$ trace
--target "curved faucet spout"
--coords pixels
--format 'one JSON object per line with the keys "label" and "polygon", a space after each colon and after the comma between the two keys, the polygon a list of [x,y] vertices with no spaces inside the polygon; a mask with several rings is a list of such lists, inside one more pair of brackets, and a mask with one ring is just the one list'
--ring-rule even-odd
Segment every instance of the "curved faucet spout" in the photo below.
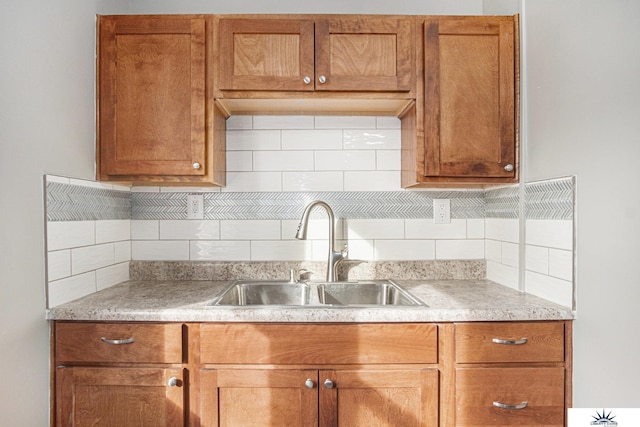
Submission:
{"label": "curved faucet spout", "polygon": [[307,233],[308,223],[311,211],[317,206],[319,206],[325,209],[329,218],[329,244],[327,266],[327,282],[336,282],[336,267],[339,262],[347,256],[346,244],[344,250],[339,252],[335,250],[335,229],[336,225],[334,213],[330,206],[325,201],[317,200],[308,204],[304,211],[296,233],[296,239],[303,240],[307,238]]}

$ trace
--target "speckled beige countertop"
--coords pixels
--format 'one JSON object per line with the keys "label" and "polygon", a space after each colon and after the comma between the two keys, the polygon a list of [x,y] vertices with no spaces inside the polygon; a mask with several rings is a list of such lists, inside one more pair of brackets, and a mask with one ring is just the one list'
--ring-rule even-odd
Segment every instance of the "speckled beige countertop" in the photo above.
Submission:
{"label": "speckled beige countertop", "polygon": [[574,318],[571,309],[482,279],[466,280],[396,280],[407,290],[423,302],[426,306],[410,307],[328,307],[323,306],[305,307],[213,307],[208,305],[220,291],[229,285],[231,281],[181,280],[132,280],[48,310],[46,319],[55,320],[100,321],[155,321],[178,322],[428,322],[562,320]]}

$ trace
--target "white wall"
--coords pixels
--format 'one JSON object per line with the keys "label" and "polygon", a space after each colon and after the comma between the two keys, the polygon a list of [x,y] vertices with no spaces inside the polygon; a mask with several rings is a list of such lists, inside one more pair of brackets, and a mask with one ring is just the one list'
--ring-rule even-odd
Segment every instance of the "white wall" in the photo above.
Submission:
{"label": "white wall", "polygon": [[526,160],[527,180],[575,174],[577,178],[577,298],[578,319],[574,323],[574,407],[638,407],[640,400],[638,357],[640,353],[640,309],[640,226],[640,167],[640,83],[640,3],[634,0],[525,0],[526,38],[528,130]]}
{"label": "white wall", "polygon": [[94,177],[94,17],[95,13],[125,11],[128,2],[73,0],[24,0],[0,3],[0,147],[0,204],[0,361],[5,386],[0,388],[0,424],[8,426],[48,426],[49,404],[49,329],[45,319],[43,185],[43,173],[54,173],[89,178]]}

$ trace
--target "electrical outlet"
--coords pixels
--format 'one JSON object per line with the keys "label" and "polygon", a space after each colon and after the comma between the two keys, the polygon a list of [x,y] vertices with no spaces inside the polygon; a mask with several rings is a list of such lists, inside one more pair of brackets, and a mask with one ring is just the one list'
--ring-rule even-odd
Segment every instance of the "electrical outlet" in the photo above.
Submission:
{"label": "electrical outlet", "polygon": [[448,224],[451,222],[450,213],[450,199],[433,199],[433,204],[434,224]]}
{"label": "electrical outlet", "polygon": [[187,219],[203,219],[204,215],[204,198],[202,194],[189,194],[187,197]]}

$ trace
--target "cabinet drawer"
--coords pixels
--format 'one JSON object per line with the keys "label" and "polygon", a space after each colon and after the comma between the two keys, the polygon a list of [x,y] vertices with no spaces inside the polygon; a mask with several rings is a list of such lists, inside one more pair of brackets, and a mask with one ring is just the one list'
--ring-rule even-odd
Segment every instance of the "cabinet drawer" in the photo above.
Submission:
{"label": "cabinet drawer", "polygon": [[[556,368],[460,368],[456,370],[456,426],[478,425],[495,426],[520,425],[539,426],[564,426],[564,368]],[[501,404],[515,406],[520,409],[500,407]]]}
{"label": "cabinet drawer", "polygon": [[564,361],[564,322],[549,322],[517,323],[504,322],[500,323],[470,323],[456,324],[455,329],[456,363],[489,363],[512,362],[559,362]]}
{"label": "cabinet drawer", "polygon": [[124,324],[90,323],[56,323],[55,342],[56,363],[76,362],[113,363],[123,362],[130,363],[182,363],[182,324]]}
{"label": "cabinet drawer", "polygon": [[432,324],[236,324],[202,324],[201,329],[201,363],[266,364],[375,364],[398,363],[437,363],[437,326]]}

